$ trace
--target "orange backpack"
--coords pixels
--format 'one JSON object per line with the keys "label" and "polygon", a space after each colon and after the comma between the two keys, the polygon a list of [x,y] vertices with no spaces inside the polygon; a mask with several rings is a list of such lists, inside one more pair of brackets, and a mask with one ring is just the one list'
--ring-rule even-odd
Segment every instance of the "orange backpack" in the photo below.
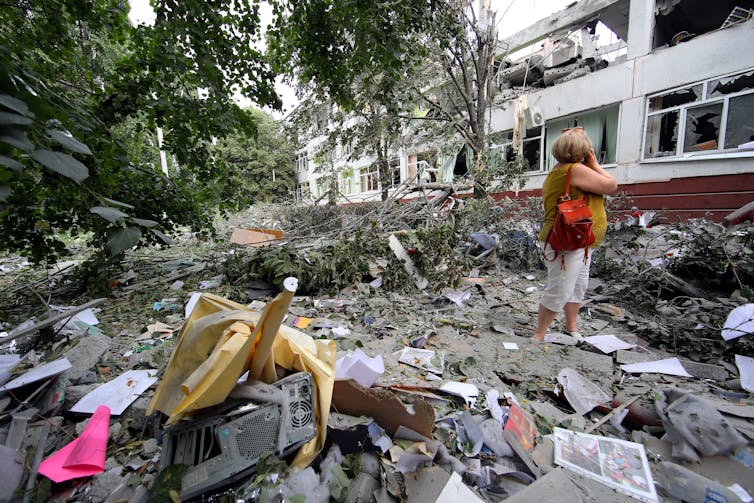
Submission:
{"label": "orange backpack", "polygon": [[[588,247],[596,240],[592,228],[592,213],[588,206],[588,199],[570,199],[570,182],[572,166],[569,166],[566,177],[565,193],[558,198],[555,221],[548,235],[545,245],[549,244],[555,254],[550,261],[554,261],[561,251],[572,251],[584,248],[584,259],[585,263],[588,256]],[[564,258],[561,257],[562,267],[565,267]]]}

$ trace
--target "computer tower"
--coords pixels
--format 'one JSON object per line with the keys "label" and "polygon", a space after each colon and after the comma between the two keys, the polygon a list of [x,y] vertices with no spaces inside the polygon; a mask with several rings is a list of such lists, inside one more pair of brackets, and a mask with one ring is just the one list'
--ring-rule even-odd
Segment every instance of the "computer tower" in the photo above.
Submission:
{"label": "computer tower", "polygon": [[166,431],[161,456],[161,469],[176,464],[189,465],[183,477],[180,497],[184,501],[250,476],[255,472],[258,459],[264,452],[273,452],[284,458],[316,435],[316,423],[312,377],[309,372],[300,372],[286,377],[273,384],[282,391],[280,403],[255,403],[246,401],[230,400],[222,407],[208,414],[193,416]]}

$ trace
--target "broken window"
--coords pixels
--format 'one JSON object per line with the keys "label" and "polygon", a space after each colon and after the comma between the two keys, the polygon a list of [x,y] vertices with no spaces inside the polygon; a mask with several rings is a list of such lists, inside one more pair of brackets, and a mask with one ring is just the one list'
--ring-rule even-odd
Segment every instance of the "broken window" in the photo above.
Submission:
{"label": "broken window", "polygon": [[694,102],[702,99],[703,95],[703,85],[699,84],[678,90],[652,97],[649,101],[649,112],[658,111]]}
{"label": "broken window", "polygon": [[326,194],[329,190],[330,181],[328,176],[322,176],[316,179],[317,193],[318,197],[321,197]]}
{"label": "broken window", "polygon": [[344,194],[347,195],[353,194],[355,191],[355,181],[353,176],[353,172],[352,168],[348,168],[340,173],[340,185]]}
{"label": "broken window", "polygon": [[293,193],[293,197],[295,201],[305,201],[311,199],[310,184],[308,181],[296,185],[296,187]]}
{"label": "broken window", "polygon": [[645,157],[650,158],[676,155],[677,151],[678,125],[678,118],[679,112],[677,110],[655,115],[648,117],[645,144]]}
{"label": "broken window", "polygon": [[434,151],[421,152],[423,153],[413,154],[408,156],[407,175],[408,179],[416,181],[418,183],[430,183],[437,182],[439,178],[439,173],[435,163],[437,155]]}
{"label": "broken window", "polygon": [[512,147],[512,132],[499,132],[491,134],[489,137],[490,145],[490,163],[492,169],[511,163],[515,160],[515,154]]}
{"label": "broken window", "polygon": [[718,143],[723,104],[721,103],[688,108],[686,113],[684,143],[684,152],[698,151],[703,150],[714,150],[718,148]]}
{"label": "broken window", "polygon": [[557,162],[551,154],[552,145],[564,129],[578,126],[584,128],[592,143],[597,157],[600,164],[612,164],[616,162],[616,157],[618,130],[619,104],[596,110],[582,113],[564,118],[548,121],[546,125],[545,142],[546,154],[546,170],[548,171],[554,167]]}
{"label": "broken window", "polygon": [[526,129],[526,135],[522,142],[522,156],[526,161],[528,165],[527,172],[539,172],[542,168],[540,160],[541,156],[542,126]]}
{"label": "broken window", "polygon": [[453,172],[453,177],[460,177],[465,176],[468,172],[468,149],[465,144],[459,152],[456,157]]}
{"label": "broken window", "polygon": [[724,148],[728,149],[735,148],[743,144],[754,141],[754,93],[753,93],[729,99],[727,123]]}
{"label": "broken window", "polygon": [[717,153],[730,149],[736,149],[740,145],[754,140],[754,74],[751,70],[743,73],[711,79],[669,92],[665,92],[648,98],[644,150],[644,159],[681,155],[696,152],[709,153]]}
{"label": "broken window", "polygon": [[308,166],[308,151],[303,151],[297,155],[296,160],[296,169],[297,173],[307,172]]}
{"label": "broken window", "polygon": [[[526,129],[526,134],[522,141],[521,156],[527,163],[527,172],[537,172],[541,171],[541,155],[542,127],[537,127]],[[512,138],[512,132],[498,132],[490,135],[490,145],[491,163],[498,166],[516,161],[516,153],[514,149]]]}
{"label": "broken window", "polygon": [[401,184],[401,173],[400,158],[394,158],[389,161],[389,167],[391,174],[391,183],[389,188],[395,188]]}
{"label": "broken window", "polygon": [[655,10],[656,14],[655,19],[654,48],[668,45],[673,46],[691,39],[697,36],[735,24],[746,20],[750,9],[754,8],[754,0],[664,0],[656,2]]}
{"label": "broken window", "polygon": [[376,164],[372,164],[372,165],[361,168],[360,173],[360,188],[361,192],[375,191],[379,190],[379,172]]}

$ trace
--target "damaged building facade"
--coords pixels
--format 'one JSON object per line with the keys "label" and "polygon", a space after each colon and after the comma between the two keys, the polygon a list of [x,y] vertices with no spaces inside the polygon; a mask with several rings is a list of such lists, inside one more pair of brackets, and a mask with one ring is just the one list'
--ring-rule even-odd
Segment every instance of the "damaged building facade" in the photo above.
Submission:
{"label": "damaged building facade", "polygon": [[[497,92],[490,113],[490,137],[493,154],[510,161],[518,149],[527,161],[527,170],[515,195],[540,195],[543,181],[555,162],[548,151],[564,127],[583,126],[593,140],[599,158],[641,210],[662,210],[667,219],[709,216],[717,220],[754,199],[754,51],[750,50],[754,37],[754,1],[656,0],[582,0],[503,40],[509,54],[527,54],[517,60],[506,59],[496,73]],[[406,141],[391,161],[391,189],[406,181],[449,183],[466,172],[465,149],[452,151],[436,144]],[[379,200],[380,188],[377,169],[370,158],[341,164],[350,166],[338,175],[342,203]],[[319,173],[313,154],[320,139],[314,139],[298,153],[296,197],[316,199],[327,189],[330,177]],[[598,45],[597,26],[617,36],[617,43]],[[496,198],[510,194],[499,189]]]}

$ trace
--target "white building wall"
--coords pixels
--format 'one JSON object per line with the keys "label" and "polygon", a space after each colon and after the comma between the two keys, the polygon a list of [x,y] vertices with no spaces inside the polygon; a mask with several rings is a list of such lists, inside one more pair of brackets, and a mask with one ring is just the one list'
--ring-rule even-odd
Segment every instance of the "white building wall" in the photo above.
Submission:
{"label": "white building wall", "polygon": [[[680,177],[706,176],[754,172],[754,153],[737,152],[690,156],[683,158],[642,160],[642,145],[646,112],[646,96],[652,94],[702,80],[754,68],[754,21],[702,35],[673,47],[662,48],[646,54],[648,48],[647,35],[651,38],[654,11],[653,2],[632,1],[629,28],[629,45],[627,55],[639,55],[622,63],[614,63],[607,68],[564,83],[535,91],[527,95],[528,106],[539,107],[546,121],[618,103],[620,108],[616,164],[607,166],[620,184],[659,181]],[[492,112],[491,132],[512,130],[514,104],[511,100]],[[546,173],[529,174],[521,189],[541,189]],[[633,39],[637,39],[638,48],[634,48]]]}

